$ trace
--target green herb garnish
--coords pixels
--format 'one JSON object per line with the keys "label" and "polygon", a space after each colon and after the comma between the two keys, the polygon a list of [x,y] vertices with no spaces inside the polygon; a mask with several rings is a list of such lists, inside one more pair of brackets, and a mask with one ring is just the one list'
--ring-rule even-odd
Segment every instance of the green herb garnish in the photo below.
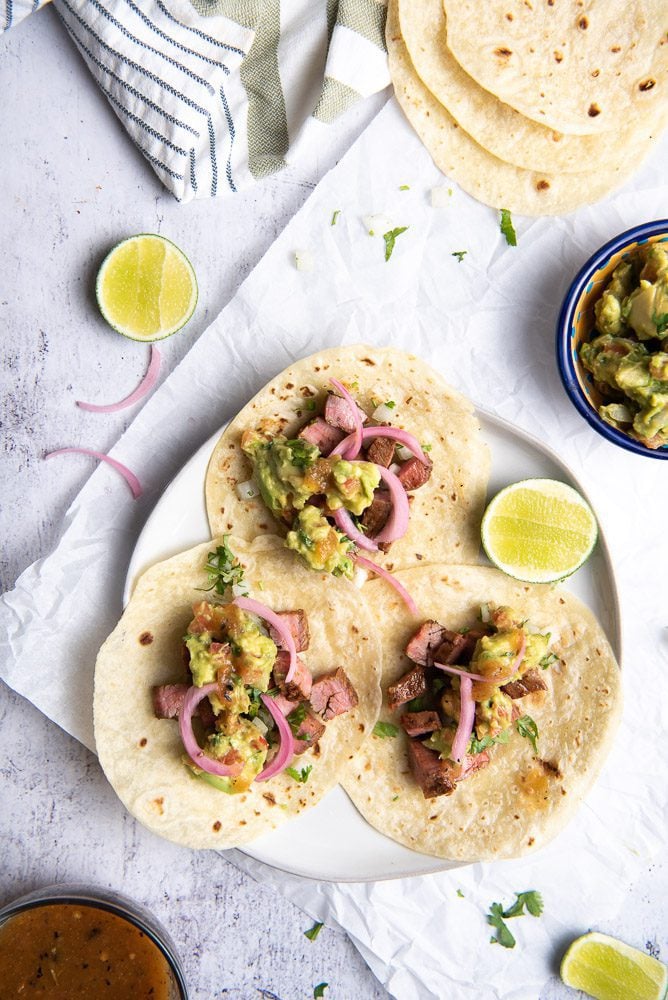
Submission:
{"label": "green herb garnish", "polygon": [[314,446],[302,439],[295,439],[288,442],[290,450],[290,460],[297,468],[302,469],[307,468],[312,465],[318,454],[317,449],[314,450]]}
{"label": "green herb garnish", "polygon": [[543,657],[539,662],[540,667],[544,669],[548,668],[550,666],[555,662],[559,661],[559,657],[553,652],[550,652]]}
{"label": "green herb garnish", "polygon": [[517,942],[505,923],[506,919],[523,915],[525,906],[528,913],[537,918],[543,911],[543,904],[541,894],[534,890],[530,890],[516,894],[516,901],[505,911],[501,904],[496,902],[491,904],[490,911],[486,918],[488,923],[496,929],[496,936],[489,939],[491,943],[498,943],[507,948],[513,948]]}
{"label": "green herb garnish", "polygon": [[382,739],[397,736],[399,732],[399,728],[395,724],[379,721],[373,726],[372,734]]}
{"label": "green herb garnish", "polygon": [[399,190],[401,191],[405,191],[410,190],[410,186],[406,184],[404,184],[399,186]]}
{"label": "green herb garnish", "polygon": [[464,893],[459,888],[455,891],[457,892],[457,896],[461,898],[465,898],[464,895]]}
{"label": "green herb garnish", "polygon": [[233,585],[241,586],[244,582],[244,569],[227,544],[228,535],[224,535],[221,543],[216,550],[208,553],[205,569],[209,579],[210,586],[204,589],[208,591],[214,590],[223,597]]}
{"label": "green herb garnish", "polygon": [[501,214],[500,229],[505,238],[508,245],[513,246],[517,246],[517,239],[515,230],[513,226],[510,210],[506,209],[500,209]]}
{"label": "green herb garnish", "polygon": [[660,314],[653,313],[652,318],[652,322],[656,327],[658,335],[664,333],[668,330],[668,312]]}
{"label": "green herb garnish", "polygon": [[386,407],[391,410],[395,408],[396,406],[396,402],[392,400],[389,400],[384,403],[385,407]]}
{"label": "green herb garnish", "polygon": [[294,767],[286,767],[285,770],[296,782],[304,784],[306,783],[314,765],[309,765],[298,772]]}
{"label": "green herb garnish", "polygon": [[525,715],[516,720],[516,727],[519,734],[523,737],[529,739],[534,753],[537,754],[538,727],[535,721],[529,715]]}
{"label": "green herb garnish", "polygon": [[487,735],[480,740],[478,740],[474,737],[471,738],[467,751],[468,754],[474,755],[483,751],[495,744],[505,744],[509,741],[510,735],[510,728],[502,731],[494,737]]}
{"label": "green herb garnish", "polygon": [[335,210],[333,213],[331,220],[331,225],[333,226],[337,224],[338,217],[341,213],[341,210]]}
{"label": "green herb garnish", "polygon": [[405,226],[403,227],[398,227],[383,234],[383,238],[385,243],[385,262],[389,261],[395,246],[396,238],[403,233],[410,227]]}
{"label": "green herb garnish", "polygon": [[318,1000],[324,997],[324,990],[328,987],[328,983],[323,982],[315,986],[313,996],[314,1000]]}
{"label": "green herb garnish", "polygon": [[310,929],[304,932],[304,936],[308,938],[310,941],[314,941],[316,939],[322,928],[324,926],[322,922],[316,922]]}
{"label": "green herb garnish", "polygon": [[462,251],[458,251],[452,252],[452,256],[457,258],[459,263],[463,262],[464,257],[467,253],[469,251],[464,250]]}
{"label": "green herb garnish", "polygon": [[525,906],[529,914],[535,917],[539,917],[543,911],[543,903],[541,894],[534,890],[525,891],[516,894],[516,902],[508,909],[503,914],[506,919],[518,916],[523,915]]}
{"label": "green herb garnish", "polygon": [[302,702],[291,712],[287,715],[287,720],[291,728],[294,735],[297,736],[307,713],[306,705]]}

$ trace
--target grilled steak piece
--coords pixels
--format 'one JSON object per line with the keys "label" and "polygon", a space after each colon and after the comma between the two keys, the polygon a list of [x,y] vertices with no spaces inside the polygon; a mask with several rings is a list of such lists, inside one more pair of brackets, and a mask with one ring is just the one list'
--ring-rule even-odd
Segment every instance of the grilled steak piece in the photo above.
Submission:
{"label": "grilled steak piece", "polygon": [[[329,393],[325,404],[324,417],[325,421],[333,427],[339,428],[349,434],[355,430],[355,424],[350,405],[344,398]],[[367,416],[361,408],[355,404],[359,415],[364,423],[367,420]]]}
{"label": "grilled steak piece", "polygon": [[345,437],[345,432],[339,428],[333,426],[321,417],[317,417],[304,426],[298,433],[298,438],[303,439],[317,447],[322,455],[327,456],[332,450]]}
{"label": "grilled steak piece", "polygon": [[401,467],[397,475],[402,484],[407,491],[413,491],[421,487],[429,480],[432,470],[432,464],[426,465],[416,457],[410,457]]}
{"label": "grilled steak piece", "polygon": [[443,643],[447,630],[437,622],[433,620],[427,620],[418,630],[409,641],[405,651],[407,656],[416,663],[423,665],[433,665],[435,653]]}
{"label": "grilled steak piece", "polygon": [[369,537],[374,538],[382,529],[386,523],[392,508],[391,501],[387,498],[375,494],[370,506],[365,509],[361,518],[361,524]]}
{"label": "grilled steak piece", "polygon": [[465,633],[463,637],[466,641],[466,645],[462,649],[460,653],[460,662],[466,664],[470,663],[474,653],[476,644],[480,638],[493,634],[493,629],[490,625],[480,624],[471,628]]}
{"label": "grilled steak piece", "polygon": [[340,667],[333,672],[318,678],[313,684],[310,696],[310,701],[313,708],[325,721],[344,713],[358,704],[358,696],[344,669]]}
{"label": "grilled steak piece", "polygon": [[512,699],[517,699],[522,698],[537,691],[547,690],[547,684],[537,669],[533,668],[529,670],[517,680],[509,682],[500,689]]}
{"label": "grilled steak piece", "polygon": [[389,708],[393,710],[417,697],[426,693],[427,687],[426,669],[423,665],[418,664],[400,678],[394,684],[389,686],[387,691]]}
{"label": "grilled steak piece", "polygon": [[470,646],[466,636],[460,633],[451,631],[446,629],[444,632],[443,641],[434,655],[433,659],[435,663],[439,663],[451,665],[459,662],[463,652]]}
{"label": "grilled steak piece", "polygon": [[489,764],[490,760],[489,754],[484,750],[479,753],[474,755],[465,755],[462,762],[462,768],[461,773],[457,781],[463,780],[472,774],[480,770]]}
{"label": "grilled steak piece", "polygon": [[[178,718],[182,709],[186,695],[191,686],[190,684],[166,684],[152,687],[152,702],[155,716],[160,719],[174,719]],[[207,697],[200,702],[196,713],[208,728],[215,724],[216,716]]]}
{"label": "grilled steak piece", "polygon": [[367,460],[387,468],[393,463],[396,443],[392,438],[382,437],[378,437],[372,441],[367,450]]}
{"label": "grilled steak piece", "polygon": [[401,725],[410,737],[415,737],[436,731],[441,728],[441,722],[438,713],[434,711],[406,712],[400,718]]}
{"label": "grilled steak piece", "polygon": [[420,786],[425,798],[431,798],[452,793],[455,789],[456,776],[460,770],[459,766],[449,761],[440,759],[439,754],[428,749],[418,740],[410,739],[408,745],[408,753],[409,761],[413,775]]}
{"label": "grilled steak piece", "polygon": [[[297,652],[302,652],[308,648],[310,640],[310,635],[307,617],[305,611],[300,609],[290,611],[279,612],[278,616],[287,627],[293,638]],[[272,626],[269,626],[269,632],[271,639],[275,642],[279,649],[284,649],[278,634]]]}
{"label": "grilled steak piece", "polygon": [[291,701],[307,701],[310,697],[313,683],[312,676],[305,663],[297,655],[296,662],[296,668],[290,682],[286,683],[285,679],[289,668],[289,653],[283,650],[279,650],[273,666],[273,676],[276,685],[284,696]]}
{"label": "grilled steak piece", "polygon": [[314,713],[310,708],[307,708],[306,713],[298,728],[295,733],[295,746],[294,753],[299,754],[303,753],[314,745],[323,734],[326,728],[324,724]]}

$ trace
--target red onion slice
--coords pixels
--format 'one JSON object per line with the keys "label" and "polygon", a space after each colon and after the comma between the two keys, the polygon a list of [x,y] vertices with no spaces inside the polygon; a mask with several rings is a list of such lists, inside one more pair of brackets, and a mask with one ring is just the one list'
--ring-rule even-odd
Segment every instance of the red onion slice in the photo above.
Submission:
{"label": "red onion slice", "polygon": [[104,405],[93,404],[77,400],[76,405],[83,410],[100,413],[109,413],[118,411],[134,404],[146,395],[153,387],[158,377],[161,361],[161,357],[157,348],[152,345],[149,365],[145,375],[139,384],[132,393],[117,403]]}
{"label": "red onion slice", "polygon": [[354,433],[350,436],[350,442],[346,452],[340,452],[335,450],[337,454],[341,454],[348,459],[356,457],[361,449],[362,445],[363,427],[363,422],[358,409],[356,402],[352,396],[339,380],[330,377],[330,382],[336,389],[341,396],[348,402],[355,427]]}
{"label": "red onion slice", "polygon": [[472,680],[488,683],[498,683],[489,678],[479,674],[472,673],[464,668],[460,668],[447,664],[442,664],[435,661],[433,665],[442,670],[461,677],[466,677]]}
{"label": "red onion slice", "polygon": [[378,551],[378,546],[374,540],[365,535],[357,529],[348,511],[344,507],[331,512],[337,527],[352,541],[360,548],[369,551]]}
{"label": "red onion slice", "polygon": [[371,571],[375,574],[384,579],[394,588],[403,600],[413,615],[419,616],[419,611],[412,597],[405,587],[389,572],[372,561],[358,555],[354,558],[357,564]]}
{"label": "red onion slice", "polygon": [[192,727],[192,718],[200,702],[209,695],[218,691],[218,685],[216,681],[200,687],[191,686],[186,694],[179,716],[179,726],[181,738],[185,749],[192,762],[201,770],[214,775],[226,777],[238,775],[243,768],[243,763],[237,762],[232,765],[226,765],[220,761],[206,755],[197,742]]}
{"label": "red onion slice", "polygon": [[460,717],[451,752],[453,760],[461,762],[464,758],[473,729],[475,714],[475,702],[472,696],[472,678],[463,676],[460,681]]}
{"label": "red onion slice", "polygon": [[241,596],[236,598],[231,602],[241,609],[254,614],[264,619],[275,629],[279,636],[283,647],[289,654],[289,667],[285,679],[286,683],[291,681],[297,666],[296,646],[292,634],[282,618],[265,605],[251,598]]}
{"label": "red onion slice", "polygon": [[[362,426],[361,434],[363,443],[370,439],[377,437],[388,437],[407,447],[415,456],[426,465],[432,464],[415,437],[408,432],[392,426]],[[329,455],[344,455],[349,459],[355,459],[359,453],[359,449],[353,454],[348,454],[348,450],[352,451],[353,435],[347,435],[332,451]]]}
{"label": "red onion slice", "polygon": [[131,489],[134,499],[138,499],[142,494],[143,490],[137,477],[129,468],[118,461],[103,453],[90,449],[75,447],[67,447],[44,454],[44,458],[49,458],[65,454],[74,453],[87,455],[107,463],[117,471],[124,477]]}
{"label": "red onion slice", "polygon": [[392,504],[392,509],[387,521],[379,533],[375,536],[374,541],[378,543],[383,542],[393,542],[403,537],[408,530],[410,509],[407,493],[398,477],[383,466],[377,465],[378,470],[389,491]]}
{"label": "red onion slice", "polygon": [[272,698],[263,694],[259,697],[274,719],[279,732],[280,742],[278,751],[272,760],[260,773],[254,781],[263,781],[271,778],[288,766],[294,754],[295,740],[289,723]]}

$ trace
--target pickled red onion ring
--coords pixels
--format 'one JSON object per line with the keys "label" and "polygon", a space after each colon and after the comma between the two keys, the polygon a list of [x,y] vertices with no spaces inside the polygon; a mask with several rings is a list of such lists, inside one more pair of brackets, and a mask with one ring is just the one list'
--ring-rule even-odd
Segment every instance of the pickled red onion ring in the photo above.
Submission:
{"label": "pickled red onion ring", "polygon": [[[434,661],[434,667],[461,677],[465,677],[480,682],[498,684],[499,682],[483,675],[473,673],[463,668],[459,668],[448,664],[444,664]],[[505,684],[505,681],[500,682]],[[507,678],[509,679],[512,674]]]}
{"label": "pickled red onion ring", "polygon": [[227,765],[205,754],[197,742],[192,727],[192,718],[200,702],[209,695],[218,691],[218,685],[216,681],[200,687],[192,685],[186,694],[179,716],[179,728],[182,741],[187,754],[193,763],[201,770],[211,774],[225,777],[238,775],[243,767],[238,761],[232,765]]}
{"label": "pickled red onion ring", "polygon": [[386,523],[379,533],[375,536],[374,541],[378,543],[383,542],[393,542],[403,537],[408,529],[410,508],[407,493],[398,477],[383,466],[377,465],[378,470],[389,491],[392,504],[392,509]]}
{"label": "pickled red onion ring", "polygon": [[137,402],[147,394],[153,387],[158,377],[161,361],[160,351],[152,344],[149,366],[142,380],[132,393],[118,402],[113,404],[101,405],[84,402],[77,400],[76,405],[83,410],[100,413],[108,413],[115,412],[130,406]]}
{"label": "pickled red onion ring", "polygon": [[453,739],[451,754],[453,760],[461,762],[464,758],[473,729],[475,717],[475,702],[472,696],[472,679],[468,677],[462,677],[460,683],[460,717],[454,740]]}
{"label": "pickled red onion ring", "polygon": [[344,507],[331,512],[337,526],[344,534],[360,548],[369,551],[378,551],[378,546],[374,540],[365,535],[357,529],[348,511]]}
{"label": "pickled red onion ring", "polygon": [[295,740],[289,723],[272,698],[262,694],[260,699],[272,716],[277,726],[280,738],[280,743],[278,751],[270,763],[256,776],[255,781],[263,781],[271,778],[288,766],[294,754]]}
{"label": "pickled red onion ring", "polygon": [[330,377],[330,383],[335,387],[338,392],[349,404],[353,421],[354,421],[355,429],[352,435],[350,435],[351,440],[348,448],[346,452],[336,452],[336,454],[342,454],[344,458],[350,459],[358,455],[362,446],[363,424],[356,402],[352,396],[339,380]]}
{"label": "pickled red onion ring", "polygon": [[[406,431],[392,426],[381,425],[362,427],[362,443],[376,437],[388,437],[407,447],[416,457],[426,465],[432,464],[417,440],[413,435]],[[353,435],[348,435],[330,452],[330,456],[335,455],[345,455],[349,459],[357,457],[359,451],[353,455],[347,453],[352,443]]]}
{"label": "pickled red onion ring", "polygon": [[241,609],[257,615],[267,621],[279,635],[282,645],[289,652],[289,668],[285,677],[285,683],[291,681],[297,666],[296,646],[292,634],[282,618],[265,605],[251,598],[241,596],[236,598],[231,602]]}
{"label": "pickled red onion ring", "polygon": [[356,555],[355,562],[359,565],[371,571],[375,574],[384,579],[395,589],[413,615],[418,616],[419,611],[415,602],[410,594],[404,586],[390,573],[382,567],[360,555]]}
{"label": "pickled red onion ring", "polygon": [[107,463],[124,477],[131,489],[134,499],[138,499],[142,494],[143,491],[138,478],[127,466],[105,454],[91,449],[76,447],[68,447],[49,452],[44,455],[46,459],[56,456],[72,453],[87,455]]}

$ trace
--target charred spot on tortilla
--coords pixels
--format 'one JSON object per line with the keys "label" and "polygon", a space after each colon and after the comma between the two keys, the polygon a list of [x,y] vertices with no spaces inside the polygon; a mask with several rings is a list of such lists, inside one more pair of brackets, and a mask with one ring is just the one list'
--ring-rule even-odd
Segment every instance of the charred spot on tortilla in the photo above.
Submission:
{"label": "charred spot on tortilla", "polygon": [[138,640],[140,644],[144,646],[149,645],[153,642],[154,638],[152,633],[149,631],[143,631],[140,635]]}

